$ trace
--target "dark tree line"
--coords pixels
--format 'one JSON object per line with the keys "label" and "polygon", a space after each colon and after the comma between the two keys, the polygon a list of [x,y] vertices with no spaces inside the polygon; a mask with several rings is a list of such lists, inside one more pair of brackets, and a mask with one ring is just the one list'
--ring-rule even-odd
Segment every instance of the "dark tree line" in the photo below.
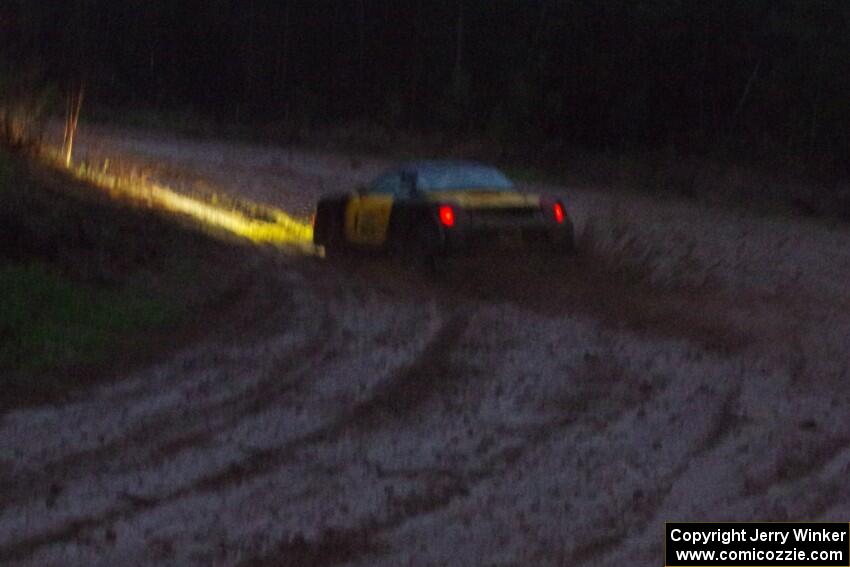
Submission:
{"label": "dark tree line", "polygon": [[850,3],[845,0],[309,0],[70,0],[62,1],[4,0],[0,7],[1,58],[9,64],[38,66],[55,85],[86,82],[88,104],[112,108],[142,108],[160,111],[188,111],[226,121],[312,125],[358,120],[377,122],[393,128],[457,132],[520,145],[542,143],[611,151],[675,147],[692,153],[724,151],[756,159],[777,156],[841,166],[850,155]]}

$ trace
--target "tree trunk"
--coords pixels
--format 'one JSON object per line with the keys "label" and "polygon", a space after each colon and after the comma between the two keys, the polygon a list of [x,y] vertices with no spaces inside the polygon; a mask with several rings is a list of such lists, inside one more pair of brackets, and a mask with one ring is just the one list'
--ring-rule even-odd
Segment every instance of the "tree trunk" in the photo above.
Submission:
{"label": "tree trunk", "polygon": [[358,96],[361,107],[364,102],[364,85],[365,87],[364,76],[365,46],[365,7],[364,0],[359,0],[358,5],[358,61],[357,80]]}
{"label": "tree trunk", "polygon": [[743,110],[759,71],[761,64],[761,57],[759,57],[750,75],[740,98],[739,99],[732,117],[730,130],[733,130],[737,124],[739,116]]}
{"label": "tree trunk", "polygon": [[84,88],[82,84],[76,92],[70,92],[67,99],[64,136],[63,141],[63,150],[66,167],[70,167],[72,158],[73,146],[78,124],[78,122],[84,95]]}
{"label": "tree trunk", "polygon": [[455,76],[459,78],[462,72],[463,56],[463,44],[464,22],[464,5],[462,0],[458,4],[458,10],[456,28],[456,42],[455,65]]}
{"label": "tree trunk", "polygon": [[816,89],[815,96],[812,107],[812,115],[809,133],[809,154],[811,155],[814,151],[818,123],[819,111],[823,86],[823,70],[826,53],[827,42],[823,42],[818,62],[818,66],[816,72]]}

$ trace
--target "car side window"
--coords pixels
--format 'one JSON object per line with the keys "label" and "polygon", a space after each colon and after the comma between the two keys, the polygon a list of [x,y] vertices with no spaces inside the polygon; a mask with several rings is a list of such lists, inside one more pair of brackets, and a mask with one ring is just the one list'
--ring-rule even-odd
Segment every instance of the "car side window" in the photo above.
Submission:
{"label": "car side window", "polygon": [[411,177],[411,174],[404,172],[395,172],[383,176],[374,181],[368,190],[368,194],[383,195],[391,195],[397,199],[409,199],[413,197],[415,192],[415,177]]}
{"label": "car side window", "polygon": [[381,177],[375,181],[369,189],[369,193],[374,194],[391,195],[398,196],[401,190],[401,173],[393,173]]}

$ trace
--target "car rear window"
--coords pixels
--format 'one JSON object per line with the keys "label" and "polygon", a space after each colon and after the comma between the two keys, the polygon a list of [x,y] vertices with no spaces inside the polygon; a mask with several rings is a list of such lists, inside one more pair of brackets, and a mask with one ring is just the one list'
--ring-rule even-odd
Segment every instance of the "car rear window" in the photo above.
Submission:
{"label": "car rear window", "polygon": [[417,172],[417,189],[424,191],[467,190],[483,189],[492,190],[509,190],[513,188],[513,183],[500,171],[492,167],[473,165],[465,165],[463,166],[428,167],[420,168]]}

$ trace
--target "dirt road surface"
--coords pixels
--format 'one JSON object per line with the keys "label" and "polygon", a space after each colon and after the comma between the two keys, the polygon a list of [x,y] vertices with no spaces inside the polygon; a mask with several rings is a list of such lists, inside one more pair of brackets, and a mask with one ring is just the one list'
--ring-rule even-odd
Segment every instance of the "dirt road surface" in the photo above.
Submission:
{"label": "dirt road surface", "polygon": [[[583,254],[562,267],[550,260],[453,266],[450,274],[433,281],[388,262],[369,260],[336,264],[282,250],[256,249],[257,277],[240,293],[244,307],[231,323],[163,361],[97,387],[81,399],[59,406],[24,408],[0,416],[0,565],[584,565],[660,565],[664,520],[846,520],[850,514],[850,286],[850,230],[845,227],[581,188],[547,187],[566,195],[568,206],[579,217]],[[80,134],[78,156],[135,165],[172,186],[236,195],[307,216],[318,194],[364,182],[387,164],[379,160],[312,151],[196,141],[139,132],[91,129]]]}

